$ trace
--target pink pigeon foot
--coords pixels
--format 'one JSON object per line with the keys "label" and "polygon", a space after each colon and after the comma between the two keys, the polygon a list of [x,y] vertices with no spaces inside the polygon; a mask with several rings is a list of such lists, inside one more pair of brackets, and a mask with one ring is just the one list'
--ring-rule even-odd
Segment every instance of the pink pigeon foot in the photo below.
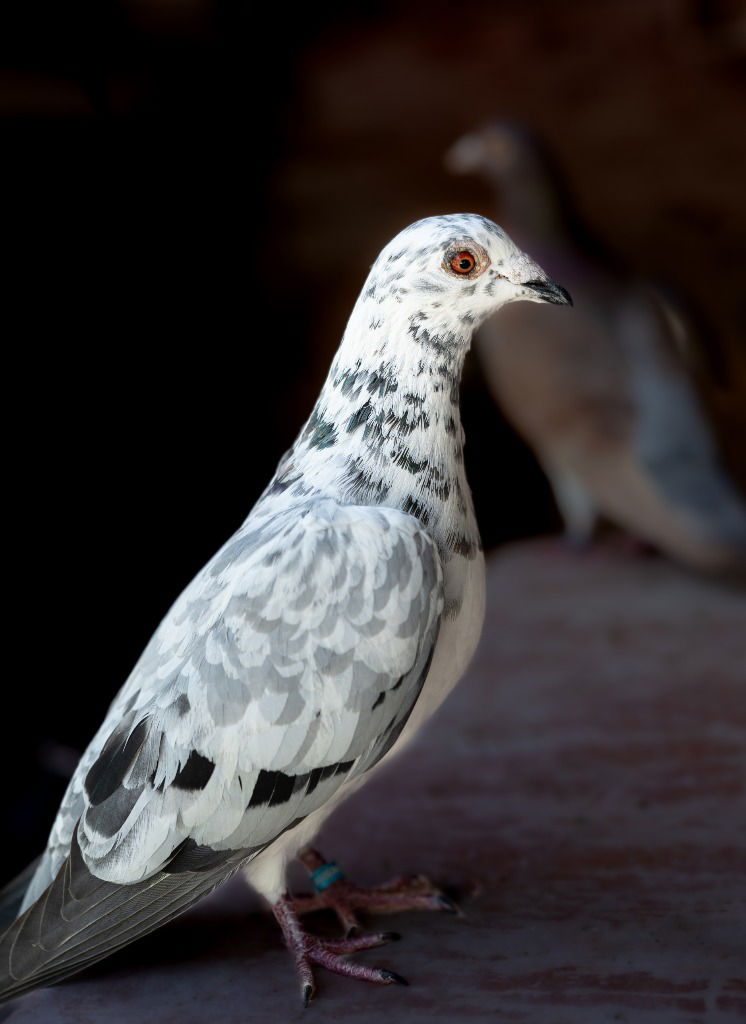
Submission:
{"label": "pink pigeon foot", "polygon": [[273,912],[282,930],[285,941],[295,961],[301,985],[303,1004],[307,1007],[313,998],[316,990],[312,965],[318,965],[338,974],[379,984],[396,984],[407,985],[406,980],[391,970],[366,966],[348,961],[345,957],[362,950],[373,948],[398,939],[399,935],[394,931],[336,940],[326,940],[308,934],[304,929],[294,908],[294,901],[287,897],[283,897],[273,905]]}
{"label": "pink pigeon foot", "polygon": [[317,890],[315,894],[308,896],[298,896],[292,899],[293,909],[300,915],[322,909],[329,909],[335,912],[348,938],[361,930],[355,912],[361,910],[376,914],[389,914],[412,910],[446,911],[459,914],[458,907],[425,876],[399,876],[377,886],[369,888],[358,887],[346,881],[335,863],[327,863],[317,850],[309,849],[302,853],[299,859],[309,871]]}

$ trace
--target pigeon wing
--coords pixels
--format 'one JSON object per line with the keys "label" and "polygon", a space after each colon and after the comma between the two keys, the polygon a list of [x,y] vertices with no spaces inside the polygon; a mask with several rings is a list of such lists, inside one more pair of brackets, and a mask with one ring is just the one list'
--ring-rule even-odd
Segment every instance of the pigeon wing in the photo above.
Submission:
{"label": "pigeon wing", "polygon": [[0,955],[8,972],[3,997],[61,979],[164,923],[203,896],[283,833],[330,799],[344,781],[355,778],[378,761],[398,737],[422,688],[437,637],[443,603],[441,563],[433,541],[416,519],[394,509],[345,506],[325,497],[244,526],[193,581],[164,620],[83,758],[59,814],[48,849],[27,894],[26,910],[0,939]]}

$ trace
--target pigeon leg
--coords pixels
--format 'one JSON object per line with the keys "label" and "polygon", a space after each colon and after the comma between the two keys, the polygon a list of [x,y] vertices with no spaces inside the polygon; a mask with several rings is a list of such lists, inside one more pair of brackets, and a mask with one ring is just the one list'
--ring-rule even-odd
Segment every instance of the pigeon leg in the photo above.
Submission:
{"label": "pigeon leg", "polygon": [[545,466],[559,510],[565,525],[566,536],[570,543],[579,550],[587,548],[592,539],[599,514],[592,496],[582,482],[566,469],[550,465]]}
{"label": "pigeon leg", "polygon": [[348,961],[345,957],[353,953],[379,946],[399,938],[396,932],[387,932],[338,940],[325,940],[309,934],[305,931],[294,908],[294,901],[284,895],[272,906],[273,912],[282,930],[285,941],[295,961],[300,981],[304,1005],[308,1006],[315,993],[315,984],[312,965],[318,965],[338,974],[379,984],[408,984],[405,979],[390,970],[362,965]]}
{"label": "pigeon leg", "polygon": [[458,907],[424,875],[395,877],[387,882],[371,888],[361,888],[347,882],[336,864],[326,862],[320,853],[313,849],[306,849],[299,858],[309,871],[316,890],[313,895],[293,897],[292,901],[295,912],[299,915],[322,909],[329,909],[335,912],[348,938],[358,933],[361,929],[355,912],[361,910],[378,914],[388,914],[411,910],[434,910],[458,913]]}

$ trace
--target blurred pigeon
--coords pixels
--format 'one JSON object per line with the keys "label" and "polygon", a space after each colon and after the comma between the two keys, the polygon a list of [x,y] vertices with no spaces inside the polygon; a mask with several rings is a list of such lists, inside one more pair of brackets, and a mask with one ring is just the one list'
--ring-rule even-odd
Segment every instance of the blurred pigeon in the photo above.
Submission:
{"label": "blurred pigeon", "polygon": [[[516,305],[497,324],[490,320],[478,334],[475,346],[490,389],[510,420],[535,451],[549,479],[570,538],[580,543],[589,540],[599,514],[679,561],[702,571],[742,574],[746,571],[746,506],[722,466],[711,431],[681,354],[692,341],[683,314],[651,289],[627,276],[593,241],[577,219],[562,182],[547,154],[526,131],[498,123],[462,137],[445,156],[452,171],[477,173],[496,189],[504,226],[520,246],[532,252],[549,273],[564,280],[576,304],[569,316],[554,318],[544,316],[545,310]],[[496,332],[511,337],[510,345],[493,345]]]}
{"label": "blurred pigeon", "polygon": [[286,895],[286,865],[307,845],[331,810],[363,782],[369,769],[405,742],[442,701],[466,667],[481,630],[484,601],[483,557],[464,470],[458,391],[462,365],[474,328],[502,305],[518,298],[566,305],[570,298],[491,221],[469,214],[427,218],[410,226],[386,246],[370,271],[312,415],[246,521],[189,585],[158,628],[79,763],[32,879],[13,882],[5,896],[20,903],[20,915],[0,938],[3,999],[60,980],[165,923],[239,870],[271,906],[298,967],[305,1001],[312,997],[314,963],[346,975],[384,983],[403,981],[394,973],[349,962],[345,955],[388,941],[392,933],[325,941],[305,932],[298,913],[321,906],[333,907],[345,923],[354,923],[354,907],[376,910],[443,907],[446,901],[421,878],[401,880],[367,892],[342,881],[340,870],[311,851],[304,854],[318,893],[306,902]]}

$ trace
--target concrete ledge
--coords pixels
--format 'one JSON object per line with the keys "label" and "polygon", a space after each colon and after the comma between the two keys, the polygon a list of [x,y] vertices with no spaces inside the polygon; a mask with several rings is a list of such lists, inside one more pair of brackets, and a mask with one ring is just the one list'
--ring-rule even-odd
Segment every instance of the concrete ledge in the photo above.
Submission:
{"label": "concrete ledge", "polygon": [[492,1021],[568,1024],[628,1021],[637,1024],[736,1023],[746,1016],[746,596],[687,576],[660,560],[622,561],[606,555],[573,557],[554,542],[534,542],[503,550],[489,565],[487,626],[477,658],[466,678],[426,732],[393,767],[341,809],[318,844],[358,882],[375,882],[404,871],[421,871],[472,894],[464,902],[465,918],[407,913],[384,923],[402,932],[403,942],[363,954],[367,961],[391,967],[411,980],[411,988],[376,988],[318,971],[318,999],[308,1011],[301,1010],[293,969],[272,919],[254,910],[241,883],[232,883],[189,914],[75,980],[20,1000],[9,1019],[13,1024],[129,1024],[136,1021],[183,1024],[306,1021],[364,1024],[386,1018],[409,1023]]}

